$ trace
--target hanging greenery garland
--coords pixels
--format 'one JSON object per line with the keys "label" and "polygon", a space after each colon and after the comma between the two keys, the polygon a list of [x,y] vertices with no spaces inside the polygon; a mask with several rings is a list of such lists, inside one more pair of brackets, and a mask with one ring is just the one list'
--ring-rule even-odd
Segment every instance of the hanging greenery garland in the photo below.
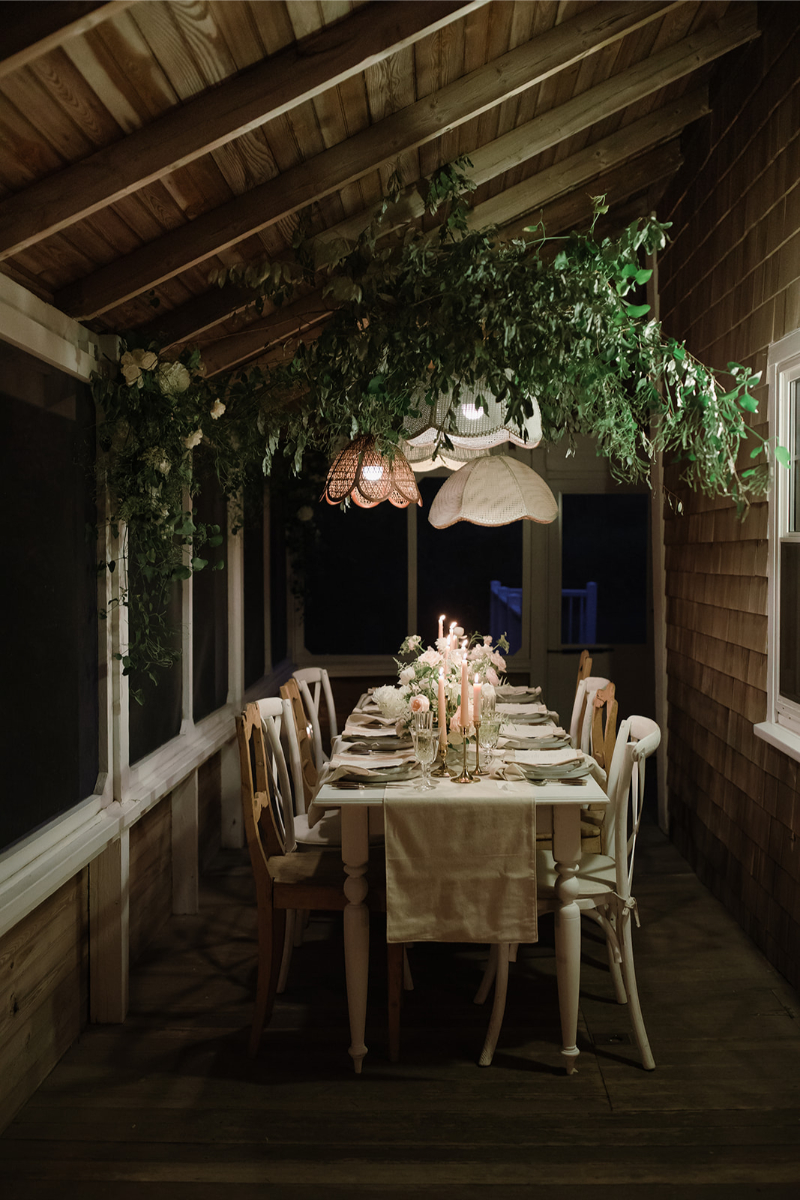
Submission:
{"label": "hanging greenery garland", "polygon": [[[428,185],[426,208],[440,222],[428,231],[398,219],[401,197],[393,191],[357,240],[298,237],[291,260],[234,268],[216,277],[253,286],[255,303],[282,303],[323,280],[323,299],[335,311],[320,336],[283,363],[206,379],[197,350],[167,362],[156,342],[142,345],[135,335],[125,336],[120,364],[93,380],[93,393],[102,413],[103,473],[111,500],[110,525],[127,532],[120,556],[135,556],[137,587],[123,592],[119,602],[128,606],[132,633],[123,668],[151,670],[175,658],[165,635],[166,592],[172,583],[209,566],[225,531],[197,526],[185,501],[197,492],[198,460],[211,462],[226,495],[234,500],[254,475],[271,476],[276,453],[299,475],[307,450],[327,455],[361,433],[375,434],[383,451],[391,454],[402,437],[403,421],[443,394],[450,396],[450,409],[439,436],[447,449],[463,384],[499,399],[519,429],[538,402],[546,443],[589,435],[619,481],[648,480],[653,457],[663,452],[692,489],[730,497],[743,516],[752,497],[767,491],[773,460],[788,463],[788,452],[770,444],[746,423],[758,405],[752,391],[760,376],[730,362],[726,382],[674,341],[631,295],[651,277],[642,258],[665,246],[667,227],[653,218],[632,224],[616,240],[596,240],[594,223],[589,233],[550,240],[539,226],[528,240],[502,241],[496,229],[472,229],[463,161],[441,170]],[[599,199],[595,218],[606,211]],[[114,570],[114,558],[99,565]]]}

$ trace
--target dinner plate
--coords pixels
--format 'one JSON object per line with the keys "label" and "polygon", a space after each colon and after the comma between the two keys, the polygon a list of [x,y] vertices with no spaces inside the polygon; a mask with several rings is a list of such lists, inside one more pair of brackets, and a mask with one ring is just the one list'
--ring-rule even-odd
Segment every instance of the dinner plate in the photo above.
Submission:
{"label": "dinner plate", "polygon": [[353,782],[368,785],[372,783],[387,783],[413,779],[421,774],[421,769],[417,762],[400,764],[396,767],[370,768],[365,768],[361,771],[346,771],[338,776],[334,784],[338,782]]}

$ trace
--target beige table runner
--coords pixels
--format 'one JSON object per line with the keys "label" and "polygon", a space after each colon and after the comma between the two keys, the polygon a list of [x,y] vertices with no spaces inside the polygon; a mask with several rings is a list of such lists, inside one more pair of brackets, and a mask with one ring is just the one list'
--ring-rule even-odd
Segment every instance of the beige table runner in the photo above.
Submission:
{"label": "beige table runner", "polygon": [[465,786],[441,782],[435,792],[386,791],[384,802],[387,894],[387,941],[392,942],[533,942],[537,940],[535,803],[526,785],[490,782]]}

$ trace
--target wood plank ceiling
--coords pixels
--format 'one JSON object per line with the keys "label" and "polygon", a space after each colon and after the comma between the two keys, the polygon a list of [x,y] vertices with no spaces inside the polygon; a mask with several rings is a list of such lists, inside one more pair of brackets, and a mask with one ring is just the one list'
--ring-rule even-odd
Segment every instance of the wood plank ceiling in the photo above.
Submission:
{"label": "wood plank ceiling", "polygon": [[285,254],[302,213],[314,235],[362,229],[396,169],[407,187],[405,209],[423,220],[414,184],[459,155],[469,154],[475,183],[474,224],[499,224],[503,236],[516,236],[542,214],[551,233],[585,222],[593,193],[608,194],[612,218],[621,223],[654,208],[681,161],[681,132],[709,111],[709,83],[723,56],[757,35],[756,4],[716,2],[474,0],[470,3],[316,0],[116,0],[108,3],[2,3],[0,65],[0,270],[98,332],[148,327],[170,344],[199,343],[211,372],[290,352],[296,336],[323,321],[327,309],[318,291],[272,315],[255,316],[247,291],[208,282],[219,267]]}

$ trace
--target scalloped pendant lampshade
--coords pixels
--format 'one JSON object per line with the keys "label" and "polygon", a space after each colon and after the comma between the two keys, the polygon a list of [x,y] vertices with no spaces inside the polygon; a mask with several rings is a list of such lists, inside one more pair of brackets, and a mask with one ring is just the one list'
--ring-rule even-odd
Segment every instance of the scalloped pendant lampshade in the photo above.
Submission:
{"label": "scalloped pendant lampshade", "polygon": [[488,450],[506,442],[528,449],[534,449],[542,439],[541,417],[537,401],[532,397],[533,414],[524,421],[522,431],[507,421],[505,405],[500,402],[484,387],[462,385],[459,404],[451,415],[452,393],[441,393],[429,404],[419,397],[416,404],[421,414],[417,417],[407,416],[404,422],[403,437],[406,443],[418,451],[417,462],[421,461],[420,451],[427,447],[431,458],[436,445],[444,432],[454,449],[473,452]]}
{"label": "scalloped pendant lampshade", "polygon": [[492,527],[505,525],[521,519],[544,524],[550,524],[558,516],[558,505],[552,492],[540,475],[516,459],[507,456],[493,455],[472,460],[449,477],[436,495],[428,519],[435,528],[443,529],[461,521]]}
{"label": "scalloped pendant lampshade", "polygon": [[412,469],[401,452],[397,449],[392,462],[377,450],[374,436],[364,435],[356,439],[337,456],[329,471],[323,497],[329,504],[338,505],[348,496],[361,508],[372,508],[386,499],[396,507],[405,509],[410,503],[423,504]]}

